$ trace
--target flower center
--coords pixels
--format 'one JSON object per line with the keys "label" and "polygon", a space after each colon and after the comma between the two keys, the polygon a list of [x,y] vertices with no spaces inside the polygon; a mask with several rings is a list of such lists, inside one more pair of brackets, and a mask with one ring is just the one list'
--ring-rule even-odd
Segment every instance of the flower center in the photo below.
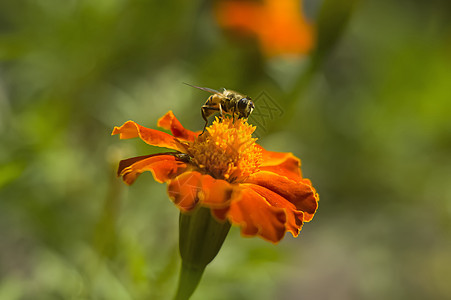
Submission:
{"label": "flower center", "polygon": [[216,118],[212,125],[206,128],[206,132],[197,138],[194,143],[189,146],[188,151],[193,161],[198,167],[214,177],[220,179],[224,179],[230,182],[240,182],[246,179],[248,176],[257,171],[261,163],[262,157],[261,149],[255,144],[256,138],[252,138],[252,134],[256,128],[248,124],[246,120],[238,119],[234,121],[230,118],[223,118],[222,123]]}

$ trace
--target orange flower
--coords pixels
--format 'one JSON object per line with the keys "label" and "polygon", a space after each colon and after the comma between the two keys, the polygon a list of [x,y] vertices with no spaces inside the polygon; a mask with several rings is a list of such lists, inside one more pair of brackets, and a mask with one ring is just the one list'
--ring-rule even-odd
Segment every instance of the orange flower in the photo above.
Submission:
{"label": "orange flower", "polygon": [[171,131],[172,135],[156,130],[143,127],[130,120],[112,131],[112,135],[119,134],[121,139],[138,137],[150,145],[173,149],[178,152],[169,152],[138,157],[122,160],[119,165],[118,174],[128,184],[132,184],[141,172],[150,171],[158,182],[167,182],[169,196],[182,212],[192,211],[198,205],[209,208],[216,219],[223,222],[227,220],[241,227],[241,233],[245,236],[258,236],[275,243],[281,240],[287,230],[297,237],[304,223],[311,220],[316,211],[319,198],[310,181],[302,177],[300,169],[300,160],[292,154],[267,151],[255,143],[256,139],[251,136],[255,128],[248,124],[246,120],[240,119],[234,121],[230,118],[224,118],[221,123],[217,118],[203,135],[185,129],[170,110],[166,115],[159,119],[158,126]]}
{"label": "orange flower", "polygon": [[253,1],[222,0],[218,2],[216,13],[217,20],[221,27],[234,30],[249,35],[254,35],[258,40],[264,54],[269,57],[286,54],[303,54],[307,53],[312,49],[313,43],[313,31],[311,25],[303,18],[301,7],[302,1],[298,0],[264,0],[260,3]]}

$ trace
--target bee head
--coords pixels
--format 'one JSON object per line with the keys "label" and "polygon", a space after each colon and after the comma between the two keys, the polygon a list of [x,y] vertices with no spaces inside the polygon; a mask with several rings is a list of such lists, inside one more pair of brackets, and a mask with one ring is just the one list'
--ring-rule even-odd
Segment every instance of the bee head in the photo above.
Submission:
{"label": "bee head", "polygon": [[241,99],[240,99],[237,104],[237,108],[239,112],[240,116],[247,118],[252,112],[254,108],[254,105],[250,97],[245,97]]}

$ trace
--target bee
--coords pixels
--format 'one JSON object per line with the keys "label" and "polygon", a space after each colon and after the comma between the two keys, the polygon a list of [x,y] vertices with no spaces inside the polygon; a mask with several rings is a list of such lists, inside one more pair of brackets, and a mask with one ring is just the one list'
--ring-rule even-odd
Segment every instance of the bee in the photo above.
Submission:
{"label": "bee", "polygon": [[237,116],[239,118],[247,118],[252,112],[255,107],[250,97],[241,94],[231,90],[228,90],[224,88],[222,93],[216,90],[204,87],[200,87],[184,83],[192,87],[203,90],[214,94],[209,97],[201,108],[201,113],[203,118],[206,122],[203,130],[201,134],[203,134],[208,124],[208,117],[219,111],[222,120],[224,113],[232,115],[233,119]]}

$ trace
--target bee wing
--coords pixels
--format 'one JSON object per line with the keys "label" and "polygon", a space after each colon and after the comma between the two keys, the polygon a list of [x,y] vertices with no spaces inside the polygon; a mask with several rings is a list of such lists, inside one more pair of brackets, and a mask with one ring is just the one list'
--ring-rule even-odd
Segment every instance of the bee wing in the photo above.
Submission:
{"label": "bee wing", "polygon": [[200,87],[196,86],[186,83],[183,84],[185,84],[192,87],[205,91],[209,92],[213,94],[222,94],[222,93],[216,90],[204,87]]}

